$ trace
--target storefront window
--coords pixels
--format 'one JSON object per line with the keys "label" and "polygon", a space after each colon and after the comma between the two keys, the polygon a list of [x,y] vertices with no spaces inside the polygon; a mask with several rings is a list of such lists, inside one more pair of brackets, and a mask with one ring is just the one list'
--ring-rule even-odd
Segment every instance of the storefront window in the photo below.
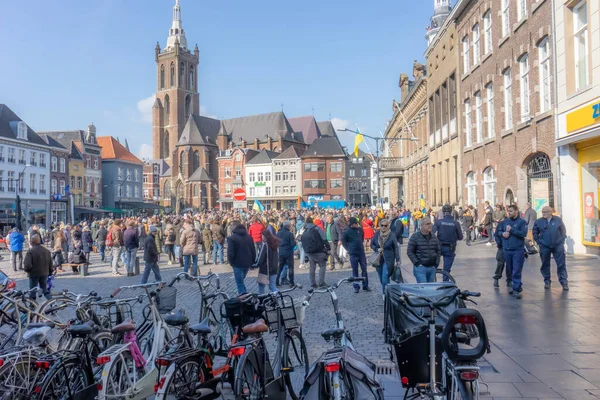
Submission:
{"label": "storefront window", "polygon": [[600,172],[600,161],[595,161],[581,164],[581,181],[582,187],[581,194],[582,198],[583,222],[583,241],[586,242],[600,245],[599,223],[600,219],[599,210],[599,205],[598,201],[600,192],[599,178]]}

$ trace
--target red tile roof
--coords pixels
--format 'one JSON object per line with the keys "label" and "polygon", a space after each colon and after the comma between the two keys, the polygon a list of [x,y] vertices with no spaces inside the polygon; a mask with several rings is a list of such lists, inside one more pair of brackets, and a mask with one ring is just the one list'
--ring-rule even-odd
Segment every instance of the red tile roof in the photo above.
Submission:
{"label": "red tile roof", "polygon": [[144,163],[129,151],[122,145],[112,136],[104,136],[100,137],[97,137],[97,142],[100,147],[101,145],[101,155],[103,160],[107,160],[114,159],[142,164]]}

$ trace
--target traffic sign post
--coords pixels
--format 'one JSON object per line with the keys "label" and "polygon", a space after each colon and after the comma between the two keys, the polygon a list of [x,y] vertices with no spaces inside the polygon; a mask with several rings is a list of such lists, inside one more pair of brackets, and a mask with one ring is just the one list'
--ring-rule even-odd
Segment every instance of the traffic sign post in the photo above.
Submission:
{"label": "traffic sign post", "polygon": [[239,202],[244,201],[246,201],[246,191],[242,188],[238,188],[234,190],[233,194],[233,198],[234,200]]}
{"label": "traffic sign post", "polygon": [[234,201],[233,204],[233,208],[238,209],[242,209],[247,208],[247,201],[245,200],[243,201]]}

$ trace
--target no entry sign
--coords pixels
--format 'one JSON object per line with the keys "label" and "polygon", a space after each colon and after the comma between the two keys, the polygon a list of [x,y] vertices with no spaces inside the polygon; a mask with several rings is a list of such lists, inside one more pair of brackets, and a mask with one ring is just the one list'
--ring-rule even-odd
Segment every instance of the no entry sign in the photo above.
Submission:
{"label": "no entry sign", "polygon": [[245,189],[241,188],[238,188],[234,190],[233,195],[233,199],[237,201],[245,201],[246,199],[246,194]]}

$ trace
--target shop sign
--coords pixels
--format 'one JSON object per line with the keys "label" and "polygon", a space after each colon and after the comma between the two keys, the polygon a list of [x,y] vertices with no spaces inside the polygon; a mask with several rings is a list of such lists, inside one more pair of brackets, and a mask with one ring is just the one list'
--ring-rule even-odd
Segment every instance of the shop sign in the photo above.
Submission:
{"label": "shop sign", "polygon": [[532,208],[536,211],[538,215],[541,215],[541,211],[543,207],[549,205],[549,178],[539,178],[531,180],[532,198]]}
{"label": "shop sign", "polygon": [[266,186],[266,182],[254,182],[254,187],[264,187]]}
{"label": "shop sign", "polygon": [[321,195],[310,195],[312,196],[308,196],[308,201],[318,201],[323,200],[323,196]]}
{"label": "shop sign", "polygon": [[569,133],[600,123],[600,101],[596,104],[590,105],[574,111],[567,114],[566,118],[567,124],[567,132]]}
{"label": "shop sign", "polygon": [[587,192],[589,193],[584,193],[584,217],[587,219],[593,219],[595,218],[594,205],[594,193],[592,192]]}

